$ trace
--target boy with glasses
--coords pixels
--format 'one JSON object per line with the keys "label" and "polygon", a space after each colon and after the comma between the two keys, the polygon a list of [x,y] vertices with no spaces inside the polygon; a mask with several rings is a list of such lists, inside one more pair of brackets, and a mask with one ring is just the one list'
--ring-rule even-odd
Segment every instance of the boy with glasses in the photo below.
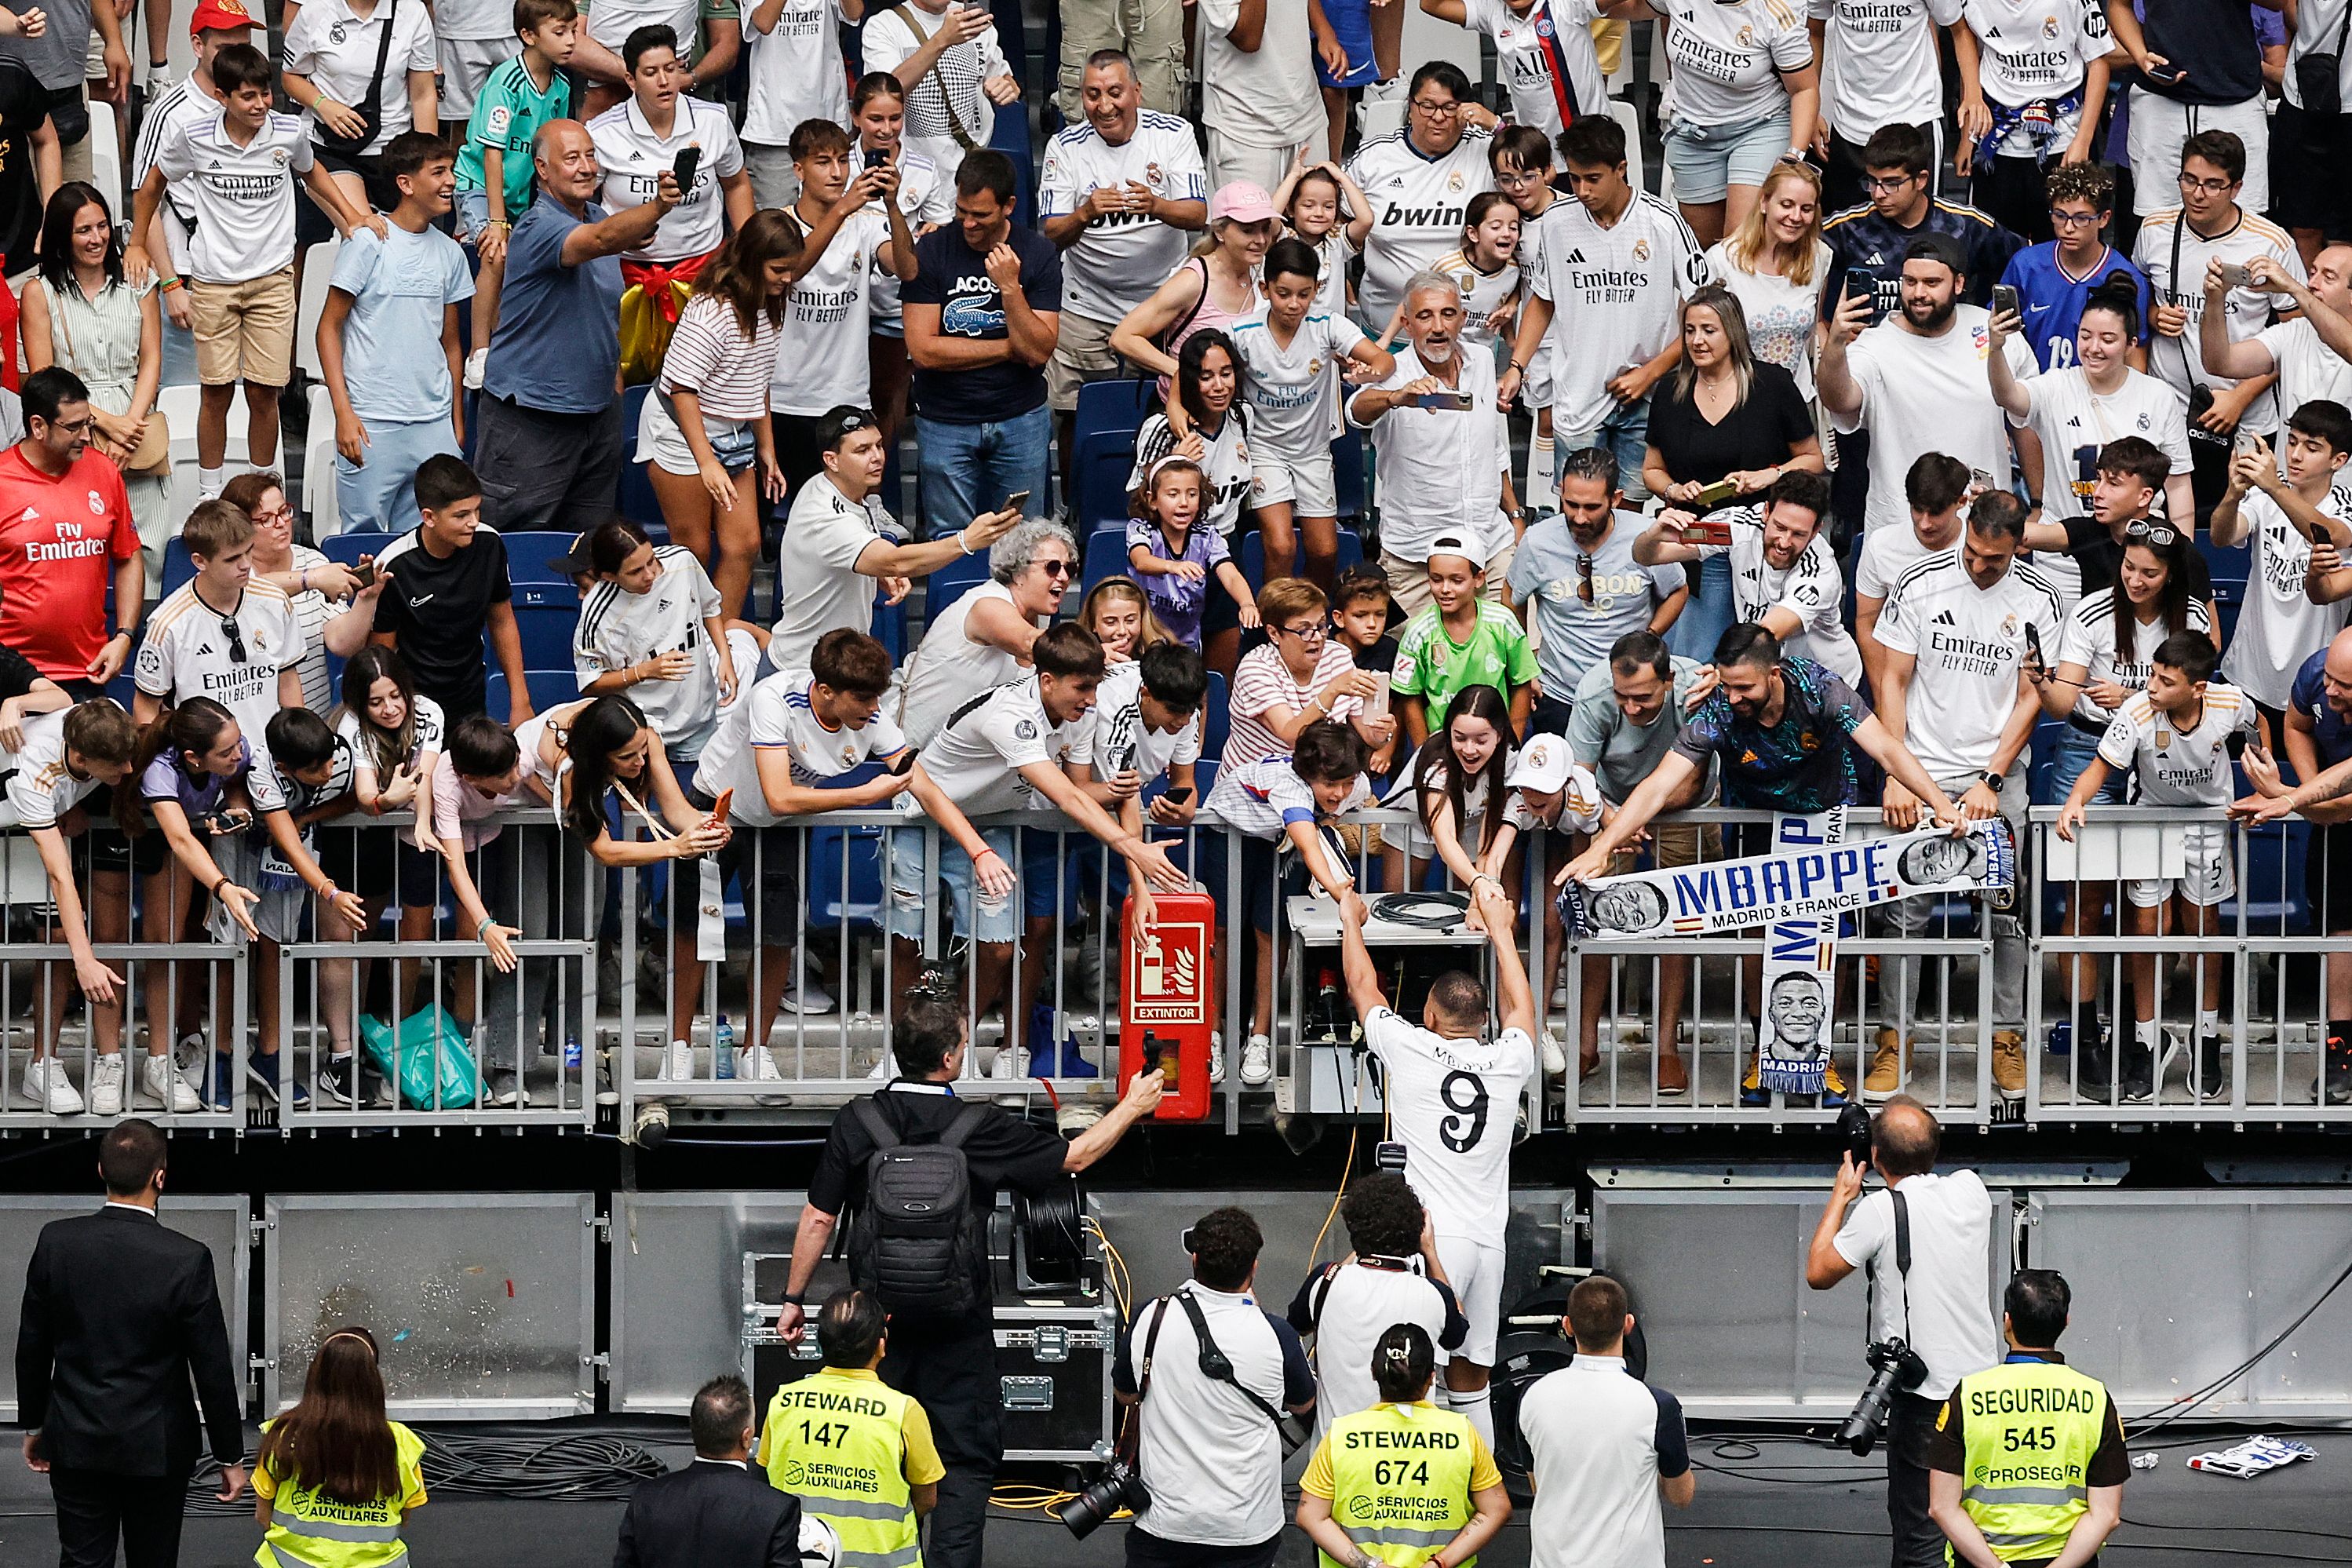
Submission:
{"label": "boy with glasses", "polygon": [[2048,217],[2057,237],[2016,252],[1999,279],[2017,290],[2024,337],[2042,371],[2063,369],[2074,363],[2076,330],[2088,295],[2118,271],[2135,282],[2141,326],[2137,343],[2130,353],[2131,367],[2145,371],[2152,297],[2147,274],[2105,241],[2115,193],[2114,174],[2104,163],[2064,164],[2050,172],[2047,182]]}
{"label": "boy with glasses", "polygon": [[[1551,188],[1553,160],[1550,140],[1533,125],[1522,123],[1497,127],[1488,151],[1495,185],[1519,211],[1521,221],[1519,259],[1523,278],[1540,270],[1546,236],[1558,228],[1575,202]],[[1548,336],[1528,362],[1520,387],[1534,421],[1522,490],[1531,514],[1549,511],[1557,485],[1552,407],[1557,353]],[[1502,11],[1500,0],[1480,0]]]}
{"label": "boy with glasses", "polygon": [[1958,243],[1961,250],[1967,302],[1982,306],[1990,301],[1990,289],[2023,242],[1975,206],[1934,196],[1936,157],[1933,142],[1911,124],[1890,124],[1874,131],[1862,150],[1864,203],[1833,214],[1823,221],[1822,237],[1832,248],[1832,260],[1822,296],[1824,316],[1834,311],[1850,268],[1865,269],[1874,290],[1874,320],[1899,309],[1900,274],[1909,243],[1923,233],[1942,234]]}

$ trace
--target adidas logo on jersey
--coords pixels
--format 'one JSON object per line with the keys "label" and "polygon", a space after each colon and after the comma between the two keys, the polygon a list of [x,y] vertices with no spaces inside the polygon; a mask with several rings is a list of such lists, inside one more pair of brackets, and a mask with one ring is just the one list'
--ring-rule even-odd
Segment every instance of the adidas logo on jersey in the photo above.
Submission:
{"label": "adidas logo on jersey", "polygon": [[1957,622],[1950,610],[1945,610],[1933,618],[1932,625],[1957,626]]}
{"label": "adidas logo on jersey", "polygon": [[1580,247],[1573,248],[1566,259],[1566,265],[1576,266],[1587,265],[1586,259],[1582,255]]}

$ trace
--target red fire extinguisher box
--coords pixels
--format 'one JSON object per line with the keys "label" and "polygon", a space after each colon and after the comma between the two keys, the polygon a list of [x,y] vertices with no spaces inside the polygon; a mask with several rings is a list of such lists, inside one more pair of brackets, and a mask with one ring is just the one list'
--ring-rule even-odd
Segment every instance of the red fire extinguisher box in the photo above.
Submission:
{"label": "red fire extinguisher box", "polygon": [[1209,1065],[1217,996],[1213,945],[1216,920],[1213,901],[1206,892],[1155,893],[1156,919],[1146,931],[1137,931],[1132,896],[1123,905],[1121,925],[1123,957],[1118,1081],[1122,1093],[1137,1074],[1156,1065],[1165,1075],[1166,1091],[1156,1110],[1157,1121],[1203,1120],[1210,1112]]}

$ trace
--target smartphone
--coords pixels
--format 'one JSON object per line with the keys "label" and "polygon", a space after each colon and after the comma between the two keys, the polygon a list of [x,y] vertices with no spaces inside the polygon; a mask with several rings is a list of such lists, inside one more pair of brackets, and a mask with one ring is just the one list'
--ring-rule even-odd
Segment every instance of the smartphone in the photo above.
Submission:
{"label": "smartphone", "polygon": [[2226,286],[2231,288],[2246,288],[2253,286],[2253,278],[2249,268],[2242,265],[2229,263],[2221,263],[2217,266],[2217,274]]}
{"label": "smartphone", "polygon": [[1459,392],[1437,392],[1419,395],[1414,400],[1416,405],[1423,409],[1438,411],[1467,411],[1472,408],[1474,400],[1469,394]]}
{"label": "smartphone", "polygon": [[1181,805],[1191,797],[1192,792],[1191,786],[1172,786],[1163,792],[1163,797],[1171,805]]}
{"label": "smartphone", "polygon": [[2034,664],[2046,669],[2047,664],[2036,626],[2029,621],[2023,627],[2026,645]]}
{"label": "smartphone", "polygon": [[1728,479],[1723,479],[1709,484],[1702,488],[1694,498],[1691,504],[1707,508],[1721,506],[1737,499],[1739,493],[1738,486]]}
{"label": "smartphone", "polygon": [[348,568],[361,589],[373,585],[378,574],[377,570],[371,559],[364,559]]}
{"label": "smartphone", "polygon": [[887,772],[892,776],[903,776],[910,771],[918,757],[917,749],[909,747],[901,752],[898,757],[887,765]]}
{"label": "smartphone", "polygon": [[887,150],[880,148],[866,148],[863,153],[863,168],[873,169],[886,163],[887,159]]}
{"label": "smartphone", "polygon": [[1684,527],[1681,531],[1682,542],[1686,544],[1711,545],[1728,545],[1731,542],[1729,522],[1700,519]]}
{"label": "smartphone", "polygon": [[1881,274],[1877,268],[1865,266],[1853,266],[1846,270],[1844,286],[1846,293],[1867,302],[1870,308],[1869,321],[1874,324],[1885,315],[1885,305],[1881,298]]}
{"label": "smartphone", "polygon": [[2141,75],[2149,81],[2163,85],[2174,85],[2181,81],[2186,73],[2183,68],[2167,64],[2151,64],[2142,68]]}
{"label": "smartphone", "polygon": [[690,144],[677,153],[672,170],[682,200],[691,195],[702,152],[698,144]]}
{"label": "smartphone", "polygon": [[1994,314],[2021,315],[2021,302],[2017,289],[2011,285],[2000,284],[1995,286],[1991,291]]}
{"label": "smartphone", "polygon": [[731,803],[734,791],[731,786],[722,790],[716,798],[710,816],[714,822],[723,825],[728,822],[731,809]]}
{"label": "smartphone", "polygon": [[1011,493],[1007,498],[1001,510],[1019,513],[1023,511],[1033,492],[1026,489]]}

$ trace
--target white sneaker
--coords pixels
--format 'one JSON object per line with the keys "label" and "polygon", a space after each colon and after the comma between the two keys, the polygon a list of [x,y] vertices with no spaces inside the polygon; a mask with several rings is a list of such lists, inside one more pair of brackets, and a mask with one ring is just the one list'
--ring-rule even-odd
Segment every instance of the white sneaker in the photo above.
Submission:
{"label": "white sneaker", "polygon": [[1568,1062],[1561,1041],[1549,1028],[1539,1037],[1539,1046],[1542,1072],[1547,1079],[1565,1078],[1568,1070]]}
{"label": "white sneaker", "polygon": [[52,1057],[34,1059],[26,1068],[23,1086],[23,1096],[52,1115],[73,1115],[84,1111],[84,1100],[70,1082],[61,1060]]}
{"label": "white sneaker", "polygon": [[1270,1037],[1262,1034],[1253,1034],[1247,1038],[1241,1056],[1240,1076],[1244,1086],[1261,1087],[1270,1081],[1273,1072]]}
{"label": "white sneaker", "polygon": [[201,1097],[178,1068],[172,1058],[149,1056],[142,1064],[141,1088],[142,1093],[164,1110],[176,1114],[193,1114],[204,1109]]}
{"label": "white sneaker", "polygon": [[695,1079],[694,1051],[690,1043],[683,1040],[673,1040],[665,1051],[662,1063],[656,1076],[656,1081],[688,1083]]}
{"label": "white sneaker", "polygon": [[464,371],[464,384],[466,389],[477,391],[482,389],[487,362],[488,347],[484,346],[473,349],[467,358]]}
{"label": "white sneaker", "polygon": [[737,1078],[762,1082],[780,1082],[784,1080],[770,1049],[759,1047],[745,1047],[739,1049]]}
{"label": "white sneaker", "polygon": [[1209,1082],[1213,1084],[1222,1083],[1225,1075],[1225,1056],[1221,1033],[1213,1030],[1211,1040],[1211,1049],[1208,1074]]}
{"label": "white sneaker", "polygon": [[1567,981],[1563,978],[1554,988],[1549,998],[1549,1005],[1556,1008],[1563,1008],[1568,1005],[1569,1000]]}
{"label": "white sneaker", "polygon": [[820,1016],[833,1013],[836,1005],[836,999],[813,978],[799,986],[788,986],[782,996],[782,1008],[786,1013],[800,1016]]}
{"label": "white sneaker", "polygon": [[94,1114],[103,1116],[120,1116],[123,1111],[127,1074],[122,1055],[119,1052],[99,1055],[92,1063],[88,1080],[89,1110]]}

